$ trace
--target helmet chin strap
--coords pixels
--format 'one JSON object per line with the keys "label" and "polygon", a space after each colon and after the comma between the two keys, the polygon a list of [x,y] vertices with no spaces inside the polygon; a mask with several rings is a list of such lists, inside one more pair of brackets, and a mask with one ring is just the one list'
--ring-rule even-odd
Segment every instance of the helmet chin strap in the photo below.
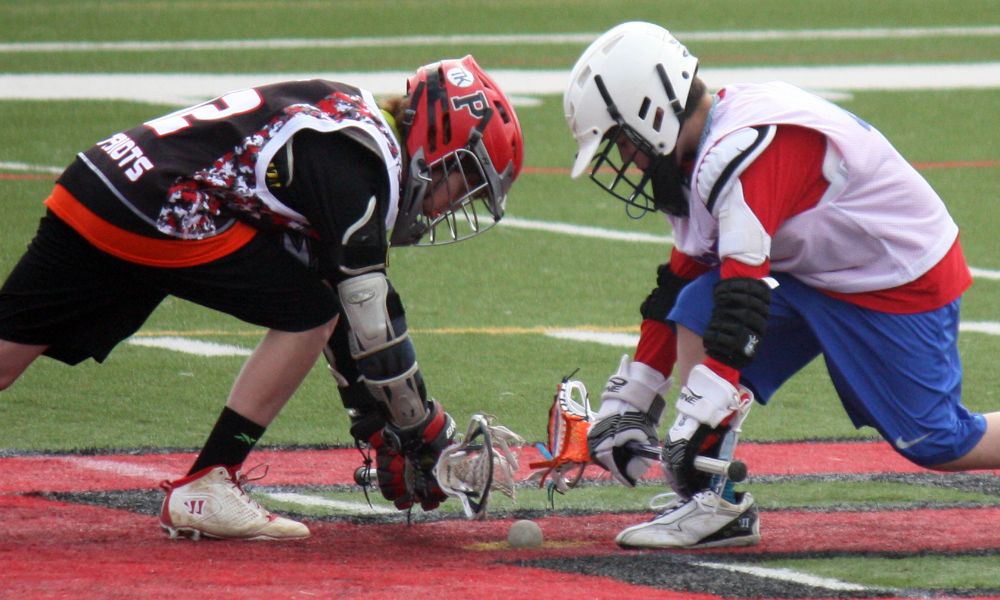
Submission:
{"label": "helmet chin strap", "polygon": [[689,216],[689,176],[676,161],[676,150],[667,155],[660,155],[651,167],[650,182],[652,189],[653,203],[656,208],[673,216],[684,217]]}

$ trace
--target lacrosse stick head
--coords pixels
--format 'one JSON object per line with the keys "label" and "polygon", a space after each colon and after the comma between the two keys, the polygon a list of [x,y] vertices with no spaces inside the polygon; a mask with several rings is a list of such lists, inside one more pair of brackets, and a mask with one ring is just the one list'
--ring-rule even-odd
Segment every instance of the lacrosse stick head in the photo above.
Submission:
{"label": "lacrosse stick head", "polygon": [[518,468],[518,461],[510,447],[510,443],[523,442],[522,438],[505,427],[493,424],[491,417],[479,413],[472,415],[467,431],[460,441],[447,447],[441,454],[434,468],[434,474],[443,492],[460,500],[467,519],[485,519],[490,493],[494,488],[511,498],[515,498],[514,474]]}

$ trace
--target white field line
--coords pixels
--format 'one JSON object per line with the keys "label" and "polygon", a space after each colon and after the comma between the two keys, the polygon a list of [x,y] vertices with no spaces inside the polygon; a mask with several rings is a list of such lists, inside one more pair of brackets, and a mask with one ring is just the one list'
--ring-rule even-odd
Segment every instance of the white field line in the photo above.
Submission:
{"label": "white field line", "polygon": [[65,462],[76,468],[87,470],[114,474],[126,477],[151,480],[155,482],[176,477],[177,473],[171,473],[157,468],[127,463],[118,462],[113,460],[89,457],[73,456],[59,456],[52,459]]}
{"label": "white field line", "polygon": [[57,175],[62,173],[64,168],[41,165],[35,165],[19,162],[8,162],[0,161],[0,169],[15,171],[33,172],[44,173],[49,173]]}
{"label": "white field line", "polygon": [[552,330],[546,331],[544,335],[547,337],[564,340],[593,343],[616,347],[635,348],[639,339],[639,335],[635,334],[616,333],[584,330],[564,330]]}
{"label": "white field line", "polygon": [[530,220],[507,216],[501,221],[499,225],[520,229],[565,234],[580,237],[594,238],[614,241],[639,242],[661,244],[672,244],[674,239],[670,236],[655,235],[637,232],[620,231],[565,223]]}
{"label": "white field line", "polygon": [[[525,219],[511,216],[507,216],[501,221],[500,226],[568,235],[614,241],[649,243],[666,245],[673,243],[673,238],[668,235],[659,235],[578,225],[562,222],[544,221]],[[16,171],[41,172],[58,174],[62,172],[62,168],[44,165],[35,165],[17,162],[0,162],[0,169]],[[1000,270],[992,270],[970,267],[973,277],[977,279],[1000,280]]]}
{"label": "white field line", "polygon": [[201,356],[216,357],[249,356],[252,350],[238,346],[173,336],[169,337],[132,337],[127,341],[131,345],[164,349]]}
{"label": "white field line", "polygon": [[703,561],[694,561],[690,564],[703,567],[752,575],[758,577],[799,584],[811,587],[835,591],[869,591],[873,589],[863,585],[843,581],[836,579],[816,576],[784,568],[769,568],[736,564],[726,564]]}
{"label": "white field line", "polygon": [[[350,48],[416,47],[434,45],[458,45],[465,46],[506,44],[529,45],[585,45],[594,40],[600,33],[576,33],[440,35],[380,37],[222,40],[81,42],[16,42],[0,44],[0,53],[50,52],[191,51],[218,50]],[[674,31],[678,38],[688,42],[778,41],[799,40],[843,40],[966,37],[1000,37],[1000,25],[961,27],[856,28],[824,29],[717,31]]]}
{"label": "white field line", "polygon": [[987,270],[978,268],[970,267],[970,271],[973,277],[979,279],[1000,280],[1000,271],[994,270]]}
{"label": "white field line", "polygon": [[[113,474],[126,477],[148,480],[155,482],[176,477],[177,474],[153,467],[119,462],[114,460],[79,456],[59,456],[53,458],[79,469]],[[270,493],[253,490],[252,495],[304,506],[329,508],[342,512],[353,514],[365,514],[376,513],[389,514],[397,512],[381,506],[370,507],[367,503],[331,500],[326,498],[304,494],[279,492]]]}
{"label": "white field line", "polygon": [[991,335],[1000,335],[1000,323],[996,322],[986,322],[964,321],[960,323],[959,328],[960,332],[981,333]]}
{"label": "white field line", "polygon": [[[189,106],[233,90],[285,80],[319,77],[350,82],[377,95],[398,94],[410,73],[406,71],[380,72],[338,72],[230,74],[181,73],[140,74],[130,73],[66,73],[0,74],[0,100],[41,100],[110,99]],[[842,66],[723,68],[706,67],[698,72],[711,89],[733,82],[758,82],[781,80],[821,93],[867,90],[991,89],[1000,87],[1000,62],[899,65],[850,65]],[[492,70],[491,74],[508,94],[514,97],[563,94],[569,74],[567,70]]]}
{"label": "white field line", "polygon": [[[484,328],[483,333],[516,335],[539,334],[555,339],[598,344],[620,348],[635,348],[639,339],[639,334],[603,331],[591,329],[554,329],[528,330],[513,328],[508,332],[491,328]],[[217,356],[246,356],[250,354],[250,349],[202,341],[192,338],[172,337],[168,338],[150,337],[132,337],[127,342],[132,345],[159,348],[189,354],[208,357]],[[969,321],[960,323],[959,332],[1000,336],[1000,322],[980,321]],[[429,334],[456,333],[449,330],[438,330],[429,329],[422,332]],[[475,328],[464,328],[458,333],[475,333]],[[161,343],[166,339],[170,339],[169,343]],[[229,350],[220,351],[219,346]]]}
{"label": "white field line", "polygon": [[329,508],[337,511],[353,514],[368,514],[372,513],[385,514],[397,514],[396,510],[374,505],[370,506],[366,503],[341,501],[299,493],[275,492],[270,493],[254,492],[254,495],[272,499],[277,501],[295,504],[303,506]]}
{"label": "white field line", "polygon": [[[622,333],[597,331],[593,330],[556,329],[544,331],[544,335],[551,338],[582,342],[595,343],[612,347],[635,348],[639,339],[639,335]],[[977,333],[1000,336],[1000,322],[980,321],[967,321],[959,323],[959,331],[963,333]]]}

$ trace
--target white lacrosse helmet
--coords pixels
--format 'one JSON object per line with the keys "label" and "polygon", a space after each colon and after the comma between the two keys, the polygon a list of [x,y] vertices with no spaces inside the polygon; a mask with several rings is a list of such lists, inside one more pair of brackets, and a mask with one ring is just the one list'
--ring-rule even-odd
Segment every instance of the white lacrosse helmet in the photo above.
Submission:
{"label": "white lacrosse helmet", "polygon": [[571,173],[574,178],[582,174],[595,155],[604,135],[616,125],[626,125],[659,154],[666,155],[673,151],[682,125],[678,117],[683,113],[689,91],[698,67],[698,59],[664,28],[654,24],[642,22],[628,22],[619,25],[602,35],[589,46],[574,66],[564,97],[564,110],[567,121],[579,148]]}
{"label": "white lacrosse helmet", "polygon": [[[587,48],[574,66],[564,97],[564,114],[579,148],[570,175],[575,178],[589,170],[592,179],[600,186],[628,204],[647,211],[654,202],[646,187],[654,173],[648,172],[637,182],[631,179],[629,168],[634,162],[625,157],[617,165],[608,153],[616,150],[616,141],[623,135],[654,163],[665,162],[658,159],[674,151],[683,122],[688,95],[697,72],[698,59],[664,28],[647,22],[629,22],[618,25],[602,35]],[[609,182],[602,181],[597,172],[612,172]]]}

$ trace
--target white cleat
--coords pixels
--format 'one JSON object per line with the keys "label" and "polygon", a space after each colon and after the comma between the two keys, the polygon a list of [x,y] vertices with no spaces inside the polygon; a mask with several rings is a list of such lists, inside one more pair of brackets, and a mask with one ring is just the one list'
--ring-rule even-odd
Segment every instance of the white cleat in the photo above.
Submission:
{"label": "white cleat", "polygon": [[696,494],[688,501],[679,500],[667,506],[665,511],[650,521],[629,527],[618,534],[615,542],[625,548],[696,548],[756,545],[760,539],[759,518],[756,504],[750,493],[736,493],[736,504],[726,501],[709,489]]}
{"label": "white cleat", "polygon": [[309,529],[302,523],[272,514],[255,501],[242,487],[246,479],[238,470],[239,466],[229,468],[222,465],[210,467],[173,482],[165,481],[160,485],[166,492],[160,515],[160,525],[172,538],[185,537],[196,540],[202,537],[231,540],[278,540],[301,539],[309,537]]}

